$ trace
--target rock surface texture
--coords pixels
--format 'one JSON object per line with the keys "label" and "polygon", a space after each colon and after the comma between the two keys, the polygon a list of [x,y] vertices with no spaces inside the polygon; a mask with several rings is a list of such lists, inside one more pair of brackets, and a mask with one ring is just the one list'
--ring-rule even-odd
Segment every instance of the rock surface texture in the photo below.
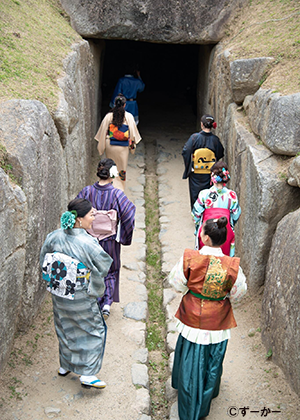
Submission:
{"label": "rock surface texture", "polygon": [[288,181],[289,185],[293,186],[297,186],[300,187],[300,156],[297,156],[292,162],[290,167],[289,168],[289,176]]}
{"label": "rock surface texture", "polygon": [[26,232],[27,226],[26,221],[28,216],[26,196],[21,188],[11,183],[8,177],[0,167],[0,219],[1,233],[0,256],[1,271],[0,280],[0,366],[3,366],[4,360],[10,349],[15,331],[18,318],[18,313],[15,309],[21,304],[24,272],[25,266],[25,254]]}
{"label": "rock surface texture", "polygon": [[[93,138],[96,119],[93,60],[87,40],[73,46],[73,50],[64,62],[65,76],[58,82],[61,89],[59,105],[53,119],[44,104],[38,101],[20,100],[7,101],[0,104],[0,142],[7,150],[9,163],[12,167],[13,175],[19,180],[21,188],[12,185],[1,170],[1,206],[0,219],[6,222],[0,244],[3,249],[0,258],[7,270],[1,270],[0,281],[3,291],[0,295],[0,305],[2,312],[1,322],[5,330],[1,337],[0,347],[3,360],[7,357],[16,327],[23,329],[28,326],[38,311],[44,294],[44,286],[40,279],[39,256],[40,248],[48,233],[59,227],[59,217],[69,201],[86,185],[89,177]],[[7,288],[13,284],[14,294],[14,304],[12,305],[10,293]]]}
{"label": "rock surface texture", "polygon": [[300,291],[300,256],[299,252],[300,222],[300,208],[298,210],[289,214],[280,221],[276,230],[273,240],[269,259],[266,272],[266,278],[262,311],[262,338],[266,348],[272,350],[272,358],[283,370],[286,376],[298,394],[300,393],[300,325],[299,311]]}
{"label": "rock surface texture", "polygon": [[221,0],[217,2],[210,0],[204,0],[200,2],[195,0],[179,1],[175,0],[149,1],[136,0],[132,1],[124,0],[119,1],[91,0],[84,2],[77,0],[61,0],[61,4],[70,17],[73,28],[84,37],[108,39],[125,39],[154,42],[183,43],[205,44],[218,42],[224,35],[227,25],[239,8],[246,4],[247,0]]}
{"label": "rock surface texture", "polygon": [[[269,254],[272,238],[278,222],[292,209],[297,209],[300,205],[300,196],[297,181],[298,172],[297,159],[290,158],[299,150],[298,137],[299,126],[296,102],[300,94],[285,96],[261,89],[257,86],[258,91],[251,96],[247,80],[239,85],[239,91],[244,95],[243,111],[234,104],[235,93],[233,79],[233,68],[237,66],[237,61],[230,62],[231,55],[229,50],[225,50],[219,45],[214,48],[210,70],[209,85],[209,98],[211,106],[211,112],[217,122],[218,126],[216,133],[220,138],[225,149],[224,159],[229,165],[231,176],[229,187],[237,192],[242,211],[242,215],[236,226],[236,254],[241,257],[242,264],[247,276],[250,288],[254,291],[264,284],[265,269]],[[283,118],[278,110],[284,107]],[[282,158],[281,154],[289,155]],[[287,181],[290,175],[289,186]],[[269,63],[268,59],[265,64]]]}
{"label": "rock surface texture", "polygon": [[[25,268],[24,278],[19,280],[22,284],[22,303],[20,309],[20,326],[27,326],[36,314],[39,308],[39,304],[44,294],[44,286],[40,280],[40,271],[38,259],[40,249],[47,233],[56,229],[63,203],[68,199],[65,194],[66,186],[66,166],[63,152],[55,125],[45,105],[38,101],[12,100],[1,104],[0,111],[0,124],[1,128],[0,141],[6,148],[15,176],[21,179],[21,186],[27,200],[28,212],[26,223]],[[6,276],[5,272],[1,276]]]}
{"label": "rock surface texture", "polygon": [[228,109],[228,113],[224,131],[223,143],[227,151],[226,161],[230,162],[231,181],[229,187],[237,193],[242,210],[241,216],[236,226],[236,244],[237,256],[241,257],[241,263],[247,275],[249,287],[256,291],[264,282],[265,269],[269,254],[273,234],[279,221],[292,209],[297,209],[300,205],[300,192],[298,188],[290,187],[286,181],[286,175],[291,160],[282,160],[280,156],[275,155],[263,145],[258,143],[255,137],[244,126],[245,121],[242,113],[236,111],[236,105],[232,104]]}
{"label": "rock surface texture", "polygon": [[249,104],[249,108],[248,115],[251,128],[255,134],[259,136],[261,140],[273,153],[282,155],[295,156],[300,150],[300,92],[292,95],[282,96],[278,93],[272,93],[271,90],[259,89],[255,94]]}
{"label": "rock surface texture", "polygon": [[236,60],[230,63],[231,79],[232,88],[233,96],[234,101],[238,104],[242,103],[247,95],[251,95],[255,93],[258,89],[261,81],[268,67],[272,62],[274,58],[268,57],[261,57],[263,58],[242,59]]}

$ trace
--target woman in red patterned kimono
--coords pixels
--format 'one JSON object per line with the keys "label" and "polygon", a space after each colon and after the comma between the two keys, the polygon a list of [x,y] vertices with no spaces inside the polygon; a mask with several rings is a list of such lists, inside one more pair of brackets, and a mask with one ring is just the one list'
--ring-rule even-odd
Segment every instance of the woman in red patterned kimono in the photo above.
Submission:
{"label": "woman in red patterned kimono", "polygon": [[237,325],[232,311],[231,302],[239,299],[245,294],[247,289],[245,277],[239,265],[239,258],[225,256],[220,247],[226,240],[227,230],[227,220],[225,216],[218,219],[209,219],[204,223],[201,233],[201,239],[204,245],[201,251],[186,249],[184,255],[172,270],[169,276],[169,281],[177,290],[185,293],[175,316],[178,320],[177,327],[180,334],[176,345],[174,362],[172,374],[172,386],[178,390],[178,410],[180,420],[198,420],[208,415],[212,398],[218,396],[222,372],[222,366],[231,329]]}

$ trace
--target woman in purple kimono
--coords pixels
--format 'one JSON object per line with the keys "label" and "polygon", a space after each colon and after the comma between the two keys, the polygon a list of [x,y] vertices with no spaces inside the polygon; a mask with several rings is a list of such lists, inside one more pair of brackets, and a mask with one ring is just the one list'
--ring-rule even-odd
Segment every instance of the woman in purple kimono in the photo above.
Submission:
{"label": "woman in purple kimono", "polygon": [[[100,210],[99,215],[103,221],[96,226],[97,216],[93,225],[93,229],[89,232],[98,239],[99,243],[106,252],[114,259],[107,275],[104,280],[106,288],[104,295],[98,299],[104,318],[107,319],[110,314],[110,308],[113,302],[119,302],[119,281],[120,267],[121,263],[120,258],[121,245],[130,245],[132,240],[135,218],[136,207],[120,189],[115,188],[112,184],[113,178],[117,176],[117,170],[114,160],[105,158],[98,163],[97,175],[100,179],[95,184],[85,187],[77,196],[77,198],[84,198],[90,201],[96,210]],[[103,229],[101,229],[101,223],[103,224]],[[105,218],[109,221],[105,222]]]}

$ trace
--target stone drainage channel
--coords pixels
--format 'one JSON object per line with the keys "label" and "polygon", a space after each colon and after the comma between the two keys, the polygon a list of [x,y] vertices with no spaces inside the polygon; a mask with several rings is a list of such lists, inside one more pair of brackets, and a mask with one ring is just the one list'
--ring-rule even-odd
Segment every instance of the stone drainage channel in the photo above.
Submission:
{"label": "stone drainage channel", "polygon": [[[188,197],[181,197],[181,200],[174,200],[174,196],[170,194],[169,180],[172,179],[171,170],[166,168],[168,162],[172,167],[170,162],[175,153],[166,152],[164,143],[155,142],[155,146],[147,144],[145,149],[144,145],[140,144],[135,155],[130,157],[129,164],[129,173],[131,168],[140,168],[140,176],[136,179],[138,185],[132,185],[129,180],[127,188],[127,194],[134,202],[137,207],[136,222],[136,229],[146,229],[145,221],[147,217],[148,205],[145,201],[144,189],[149,177],[153,177],[154,173],[146,169],[145,159],[150,166],[150,156],[157,155],[156,177],[158,186],[159,228],[159,236],[162,272],[160,276],[166,279],[166,275],[180,256],[184,247],[191,247],[192,243],[187,243],[193,236],[193,225],[188,226],[188,234],[184,225],[178,221],[178,227],[171,226],[168,216],[173,205],[178,206],[183,204],[179,201],[187,202],[186,215],[189,211]],[[175,331],[174,314],[180,300],[179,294],[172,290],[165,280],[162,284],[162,306],[161,311],[165,312],[165,349],[160,349],[168,354],[167,370],[164,374],[165,383],[163,392],[167,410],[163,417],[156,417],[154,407],[150,397],[157,388],[161,386],[158,380],[149,379],[149,369],[152,369],[151,354],[146,347],[146,336],[148,331],[144,330],[145,338],[143,342],[144,347],[134,353],[133,357],[135,361],[131,368],[132,381],[136,388],[136,407],[140,414],[139,420],[145,420],[167,418],[171,420],[178,420],[177,405],[177,391],[171,387],[171,374],[175,347],[178,335]],[[142,243],[139,250],[140,254],[137,259],[140,262],[123,264],[123,268],[132,272],[127,278],[147,285],[146,273],[147,271],[146,259],[147,252],[145,243]],[[124,316],[142,322],[146,320],[148,308],[147,302],[148,296],[144,295],[146,300],[141,302],[131,302],[124,307]],[[181,240],[177,250],[172,249],[172,245],[169,241],[168,237],[174,230],[176,238]],[[173,145],[178,148],[176,139]],[[155,162],[152,162],[151,168],[155,167]]]}

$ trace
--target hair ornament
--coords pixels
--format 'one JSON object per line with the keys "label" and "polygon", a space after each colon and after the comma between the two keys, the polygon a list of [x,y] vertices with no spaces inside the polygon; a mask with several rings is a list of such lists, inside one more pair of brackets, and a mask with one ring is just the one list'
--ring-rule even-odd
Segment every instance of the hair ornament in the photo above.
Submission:
{"label": "hair ornament", "polygon": [[230,175],[228,170],[226,170],[223,166],[222,171],[223,175],[222,179],[223,178],[222,180],[226,182],[229,180],[230,180]]}
{"label": "hair ornament", "polygon": [[114,165],[109,169],[109,174],[110,178],[114,178],[118,177],[119,173],[118,172],[117,167],[118,166]]}
{"label": "hair ornament", "polygon": [[219,176],[221,175],[216,175],[213,173],[212,173],[211,177],[211,181],[214,185],[215,184],[223,182],[223,177]]}
{"label": "hair ornament", "polygon": [[62,214],[61,219],[61,228],[65,230],[66,229],[70,229],[74,227],[76,221],[77,215],[76,209],[71,211],[67,211]]}

